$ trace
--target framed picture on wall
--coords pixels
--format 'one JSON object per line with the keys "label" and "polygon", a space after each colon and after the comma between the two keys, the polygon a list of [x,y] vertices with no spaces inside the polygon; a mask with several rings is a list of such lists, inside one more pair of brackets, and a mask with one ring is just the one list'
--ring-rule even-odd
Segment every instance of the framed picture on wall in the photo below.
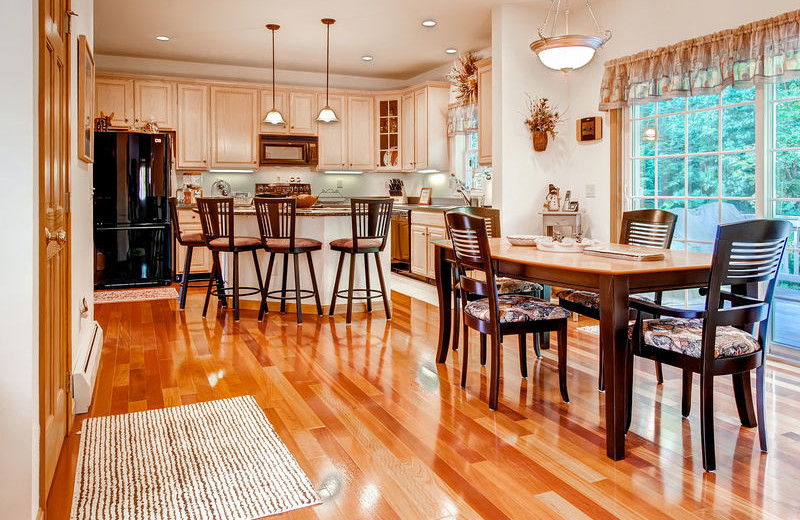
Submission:
{"label": "framed picture on wall", "polygon": [[419,199],[419,205],[430,205],[431,202],[432,188],[421,188]]}
{"label": "framed picture on wall", "polygon": [[78,157],[88,163],[93,163],[94,133],[94,126],[93,122],[94,110],[95,63],[85,35],[79,35],[78,71],[78,116]]}

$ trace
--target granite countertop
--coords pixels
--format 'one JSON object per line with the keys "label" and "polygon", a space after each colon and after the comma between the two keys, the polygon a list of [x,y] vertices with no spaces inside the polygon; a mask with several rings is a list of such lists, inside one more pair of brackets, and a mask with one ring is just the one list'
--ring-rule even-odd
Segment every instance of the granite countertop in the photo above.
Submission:
{"label": "granite countertop", "polygon": [[[297,208],[297,216],[313,216],[317,217],[328,216],[348,216],[351,214],[349,205],[337,205],[335,206],[316,206],[309,208]],[[393,207],[393,213],[400,214],[410,211],[444,212],[456,208],[465,206],[462,204],[458,205],[448,204],[418,205],[420,204],[395,204]],[[255,208],[252,206],[235,206],[234,215],[255,215]],[[197,206],[193,205],[185,205],[179,204],[176,209],[183,210],[191,210],[197,212]]]}

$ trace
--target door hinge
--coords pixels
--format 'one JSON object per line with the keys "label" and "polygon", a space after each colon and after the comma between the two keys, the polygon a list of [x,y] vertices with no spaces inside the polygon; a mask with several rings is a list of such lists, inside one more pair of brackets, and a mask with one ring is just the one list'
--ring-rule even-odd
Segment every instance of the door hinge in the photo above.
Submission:
{"label": "door hinge", "polygon": [[71,17],[74,16],[80,16],[76,12],[72,10],[69,10],[65,12],[65,33],[67,34],[71,34]]}
{"label": "door hinge", "polygon": [[72,375],[71,371],[67,370],[65,374],[65,387],[70,397],[74,397],[73,392]]}

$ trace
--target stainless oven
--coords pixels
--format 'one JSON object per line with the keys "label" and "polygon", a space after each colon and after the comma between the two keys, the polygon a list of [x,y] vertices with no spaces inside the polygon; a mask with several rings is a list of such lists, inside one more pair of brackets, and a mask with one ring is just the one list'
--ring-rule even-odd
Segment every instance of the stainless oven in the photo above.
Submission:
{"label": "stainless oven", "polygon": [[315,136],[261,135],[259,141],[259,165],[275,165],[316,166],[318,162],[318,138]]}

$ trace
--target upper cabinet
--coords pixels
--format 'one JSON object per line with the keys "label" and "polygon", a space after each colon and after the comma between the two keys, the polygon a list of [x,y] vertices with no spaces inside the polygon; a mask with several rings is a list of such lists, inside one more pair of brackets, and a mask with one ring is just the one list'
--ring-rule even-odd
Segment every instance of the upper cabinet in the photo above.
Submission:
{"label": "upper cabinet", "polygon": [[262,90],[260,96],[259,125],[259,133],[264,134],[285,134],[289,133],[291,122],[289,118],[288,102],[289,94],[287,90],[275,89],[274,107],[280,112],[287,124],[283,125],[261,124],[264,120],[267,114],[273,107],[273,94],[271,89],[269,90]]}
{"label": "upper cabinet", "polygon": [[[346,96],[340,95],[330,95],[328,103],[340,119],[339,123],[317,123],[319,147],[318,170],[340,170],[347,169],[346,111]],[[325,107],[326,98],[324,94],[319,94],[318,99],[318,108]]]}
{"label": "upper cabinet", "polygon": [[317,95],[312,92],[291,91],[290,95],[289,134],[312,135],[316,135],[317,129],[315,121],[317,114]]}
{"label": "upper cabinet", "polygon": [[257,142],[260,122],[258,118],[258,91],[255,89],[232,87],[211,86],[211,167],[241,169],[253,169],[258,167]]}
{"label": "upper cabinet", "polygon": [[[430,86],[425,86],[403,96],[402,101],[402,122],[403,128],[402,133],[403,170],[428,170],[445,171],[449,170],[447,138],[447,112],[449,97],[448,87]],[[413,119],[411,116],[409,104],[413,107]],[[413,153],[411,147],[409,141],[413,143]]]}
{"label": "upper cabinet", "polygon": [[187,84],[177,84],[177,169],[203,169],[208,168],[209,132],[209,87],[205,85]]}
{"label": "upper cabinet", "polygon": [[132,128],[134,120],[134,83],[132,79],[103,78],[97,78],[95,82],[95,117],[100,117],[101,112],[106,116],[113,115],[111,122],[111,128],[125,129]]}
{"label": "upper cabinet", "polygon": [[134,111],[135,115],[134,128],[139,128],[151,121],[155,123],[160,130],[171,130],[176,128],[176,83],[166,81],[136,80],[134,84]]}
{"label": "upper cabinet", "polygon": [[402,96],[401,101],[401,164],[404,171],[414,170],[415,150],[415,145],[414,141],[415,135],[415,113],[414,92],[408,92]]}
{"label": "upper cabinet", "polygon": [[375,149],[374,138],[375,119],[374,114],[374,98],[370,96],[347,96],[347,119],[346,124],[347,130],[348,168],[355,170],[370,171],[374,170],[378,165],[373,162]]}
{"label": "upper cabinet", "polygon": [[399,171],[402,167],[402,151],[400,145],[402,128],[401,123],[401,96],[376,96],[377,122],[377,153],[376,168],[380,171]]}
{"label": "upper cabinet", "polygon": [[478,87],[478,159],[478,164],[481,165],[491,166],[492,162],[492,75],[491,58],[487,58],[477,63]]}

